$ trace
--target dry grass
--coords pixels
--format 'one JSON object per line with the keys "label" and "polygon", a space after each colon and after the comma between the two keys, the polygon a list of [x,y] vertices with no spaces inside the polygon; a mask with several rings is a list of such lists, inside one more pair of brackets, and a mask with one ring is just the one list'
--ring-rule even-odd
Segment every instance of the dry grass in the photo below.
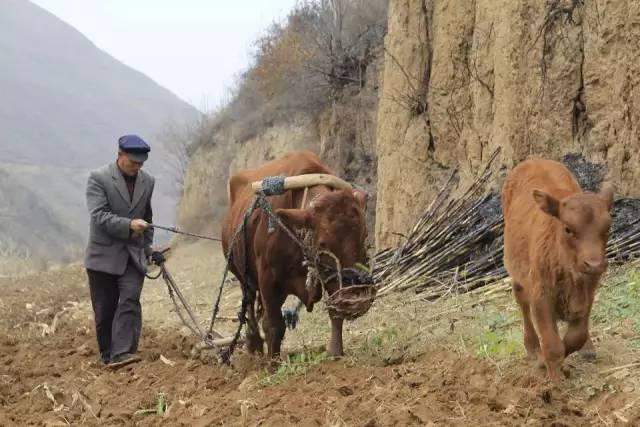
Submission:
{"label": "dry grass", "polygon": [[40,258],[27,255],[21,255],[4,254],[0,254],[0,277],[8,277],[23,276],[29,273],[46,271],[48,267],[48,263],[44,260]]}

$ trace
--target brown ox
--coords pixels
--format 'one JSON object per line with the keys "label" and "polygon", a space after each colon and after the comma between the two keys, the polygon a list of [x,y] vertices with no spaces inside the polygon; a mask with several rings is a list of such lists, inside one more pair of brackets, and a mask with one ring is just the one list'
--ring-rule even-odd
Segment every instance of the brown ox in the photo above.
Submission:
{"label": "brown ox", "polygon": [[[599,194],[583,192],[570,171],[560,163],[548,160],[534,159],[522,162],[509,173],[502,191],[502,203],[505,223],[504,236],[504,264],[513,281],[514,296],[521,308],[524,322],[524,342],[528,355],[546,366],[549,377],[558,381],[560,366],[566,356],[584,347],[593,350],[588,328],[590,312],[598,283],[607,266],[605,252],[611,220],[609,213],[613,197],[613,188],[606,184]],[[557,320],[568,321],[568,329],[562,340],[558,334]]]}
{"label": "brown ox", "polygon": [[[297,296],[310,312],[322,296],[322,288],[306,289],[307,268],[303,266],[303,255],[301,250],[284,231],[277,226],[272,233],[268,233],[268,218],[263,212],[257,211],[249,218],[245,243],[241,237],[233,249],[231,270],[242,283],[252,290],[248,312],[247,337],[249,351],[263,352],[263,341],[259,334],[254,303],[257,289],[263,310],[263,328],[267,342],[268,356],[278,356],[285,329],[281,308],[288,294]],[[319,249],[334,252],[344,269],[366,261],[366,226],[364,212],[366,199],[363,192],[351,190],[335,190],[323,185],[310,187],[303,207],[304,189],[288,190],[284,195],[268,197],[269,202],[279,217],[293,230],[305,229],[311,232],[313,244]],[[312,152],[304,151],[293,153],[252,170],[241,171],[231,177],[228,187],[230,207],[223,223],[222,237],[224,254],[228,253],[230,242],[236,229],[242,222],[246,211],[250,206],[254,196],[250,183],[271,176],[293,176],[316,173],[333,174]],[[327,351],[334,356],[343,355],[342,334],[342,319],[331,318],[332,332]],[[326,291],[330,294],[336,291],[338,286],[334,280],[326,284]],[[248,263],[245,276],[245,258]]]}

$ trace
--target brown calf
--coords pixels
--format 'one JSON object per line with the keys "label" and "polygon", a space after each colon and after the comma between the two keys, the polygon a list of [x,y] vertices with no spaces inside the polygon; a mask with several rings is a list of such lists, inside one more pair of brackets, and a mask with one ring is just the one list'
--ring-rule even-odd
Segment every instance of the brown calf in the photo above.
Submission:
{"label": "brown calf", "polygon": [[[306,287],[307,269],[303,264],[303,255],[301,250],[284,231],[277,227],[270,233],[268,217],[261,211],[255,211],[248,221],[245,240],[233,247],[231,269],[238,279],[252,290],[251,301],[248,313],[247,337],[249,351],[262,351],[263,343],[259,333],[253,300],[259,295],[261,304],[264,310],[263,327],[267,341],[268,354],[275,357],[279,354],[286,326],[280,309],[288,295],[296,295],[304,304],[309,312],[321,298],[323,289]],[[309,230],[313,245],[318,249],[330,251],[337,256],[343,268],[352,267],[357,263],[366,264],[366,226],[364,212],[366,201],[364,192],[356,190],[335,190],[323,185],[317,185],[309,188],[306,199],[302,188],[288,191],[282,195],[269,197],[269,202],[279,217],[293,230]],[[333,174],[313,152],[300,151],[270,162],[258,168],[239,172],[230,178],[228,189],[230,207],[224,220],[222,234],[224,254],[228,254],[230,243],[234,232],[240,224],[254,197],[250,184],[269,176],[292,176],[317,173]],[[327,352],[337,357],[343,353],[342,334],[342,319],[331,318],[332,332]],[[338,289],[337,280],[329,280],[324,290],[330,295]]]}
{"label": "brown calf", "polygon": [[[611,220],[609,213],[612,204],[613,188],[606,184],[599,194],[583,192],[570,171],[562,163],[540,159],[532,159],[521,163],[509,173],[502,190],[502,204],[505,222],[504,235],[504,264],[513,281],[514,296],[521,308],[524,321],[524,344],[529,355],[544,364],[551,379],[558,380],[560,367],[564,357],[584,347],[592,346],[589,336],[589,317],[596,289],[607,266],[605,252]],[[557,320],[568,321],[568,329],[563,339],[558,335]]]}

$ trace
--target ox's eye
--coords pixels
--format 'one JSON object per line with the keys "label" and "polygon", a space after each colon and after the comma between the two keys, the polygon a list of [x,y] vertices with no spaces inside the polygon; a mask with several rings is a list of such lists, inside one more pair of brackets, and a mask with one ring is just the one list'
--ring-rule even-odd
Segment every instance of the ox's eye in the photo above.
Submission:
{"label": "ox's eye", "polygon": [[569,227],[565,226],[564,231],[565,229],[565,233],[569,236],[573,236],[574,233],[573,232]]}

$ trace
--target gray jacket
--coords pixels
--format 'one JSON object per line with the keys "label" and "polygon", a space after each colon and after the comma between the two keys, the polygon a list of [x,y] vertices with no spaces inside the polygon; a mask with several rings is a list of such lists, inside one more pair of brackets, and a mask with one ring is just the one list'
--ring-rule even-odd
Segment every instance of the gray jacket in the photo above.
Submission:
{"label": "gray jacket", "polygon": [[126,183],[115,162],[90,173],[87,184],[86,199],[90,217],[89,240],[84,265],[88,269],[119,275],[123,275],[130,257],[141,272],[147,272],[147,258],[151,253],[151,246],[153,239],[153,229],[147,229],[142,236],[133,234],[129,227],[131,219],[143,219],[151,224],[152,218],[151,200],[155,181],[153,177],[142,170],[138,171],[133,197],[131,202]]}

